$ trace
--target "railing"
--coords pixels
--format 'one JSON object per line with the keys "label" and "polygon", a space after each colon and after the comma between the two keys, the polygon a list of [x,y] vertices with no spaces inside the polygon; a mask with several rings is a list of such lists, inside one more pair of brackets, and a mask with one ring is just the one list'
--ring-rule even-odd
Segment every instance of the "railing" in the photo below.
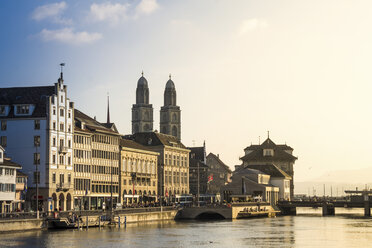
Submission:
{"label": "railing", "polygon": [[65,153],[63,154],[67,153],[68,149],[68,147],[60,146],[59,148],[59,152],[61,153]]}
{"label": "railing", "polygon": [[[12,212],[10,213],[1,213],[0,216],[0,220],[18,219],[36,219],[37,215],[36,216],[36,212]],[[47,215],[48,214],[44,212],[40,212],[39,215],[40,218],[46,217]]]}

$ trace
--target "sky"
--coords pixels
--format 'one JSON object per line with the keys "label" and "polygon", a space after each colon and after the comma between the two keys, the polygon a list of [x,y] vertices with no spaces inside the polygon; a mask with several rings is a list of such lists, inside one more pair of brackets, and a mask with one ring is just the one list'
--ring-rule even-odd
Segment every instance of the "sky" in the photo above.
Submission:
{"label": "sky", "polygon": [[75,103],[75,107],[102,122],[106,120],[107,94],[109,94],[111,119],[122,134],[131,134],[131,108],[135,100],[136,83],[143,71],[150,87],[150,101],[154,108],[154,129],[159,130],[159,114],[166,82],[170,73],[177,89],[177,102],[182,112],[182,142],[187,146],[201,146],[206,140],[207,152],[219,154],[221,159],[232,168],[242,162],[238,159],[244,155],[243,148],[267,139],[267,130],[275,143],[291,145],[298,159],[295,165],[295,181],[304,181],[319,177],[330,171],[361,169],[372,166],[371,148],[372,144],[371,85],[372,26],[371,1],[317,0],[312,1],[186,0],[160,0],[92,1],[82,0],[49,1],[5,0],[0,2],[0,87],[51,85],[56,82],[59,76],[61,62],[65,62],[64,77],[70,99]]}

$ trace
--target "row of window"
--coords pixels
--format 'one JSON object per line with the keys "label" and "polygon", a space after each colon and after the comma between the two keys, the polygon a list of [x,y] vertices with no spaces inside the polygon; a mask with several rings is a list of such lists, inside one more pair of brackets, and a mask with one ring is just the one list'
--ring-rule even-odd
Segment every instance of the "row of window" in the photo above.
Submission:
{"label": "row of window", "polygon": [[[67,165],[71,165],[72,163],[71,156],[67,155],[60,154],[59,157],[59,164],[64,165],[65,163],[65,157],[67,157]],[[52,154],[52,164],[56,164],[57,163],[56,159],[57,155],[56,154]],[[39,165],[40,163],[40,153],[39,155]],[[35,164],[35,159],[34,162]]]}
{"label": "row of window", "polygon": [[[7,122],[6,120],[2,120],[1,122],[1,126],[0,130],[2,131],[6,131],[7,129]],[[40,130],[40,120],[34,120],[34,129],[36,130]]]}
{"label": "row of window", "polygon": [[94,150],[93,148],[92,153],[92,157],[94,158],[98,158],[114,160],[119,160],[119,154],[115,152],[112,152],[100,150]]}
{"label": "row of window", "polygon": [[89,137],[78,135],[74,135],[74,143],[82,144],[91,145],[91,138]]}
{"label": "row of window", "polygon": [[[65,130],[65,126],[63,122],[60,122],[59,128],[59,132],[60,131],[64,132]],[[53,130],[57,130],[56,126],[56,122],[54,121],[53,120],[52,128]],[[68,127],[67,132],[71,133],[72,131],[71,124],[69,124]]]}
{"label": "row of window", "polygon": [[[64,117],[64,112],[65,112],[63,108],[60,108],[60,116],[63,117]],[[57,108],[53,107],[53,113],[52,111],[53,115],[56,115],[56,109]],[[69,109],[68,114],[68,118],[71,118],[71,112]]]}
{"label": "row of window", "polygon": [[180,167],[187,166],[188,164],[188,158],[184,156],[174,155],[173,156],[170,154],[165,154],[165,165],[182,166]]}
{"label": "row of window", "polygon": [[[132,181],[130,178],[128,181],[128,185],[133,185],[133,183],[134,181],[135,185],[140,186],[151,186],[151,180],[148,178],[137,178],[136,180]],[[125,178],[123,181],[123,185],[127,185],[127,181]],[[153,181],[152,186],[155,186],[155,181]]]}
{"label": "row of window", "polygon": [[94,136],[93,134],[92,140],[93,138],[93,142],[104,143],[104,144],[119,145],[119,139],[116,137],[95,134]]}
{"label": "row of window", "polygon": [[92,165],[92,173],[99,174],[103,174],[110,175],[111,173],[111,168],[114,175],[119,175],[119,169],[118,167],[104,166],[96,165]]}
{"label": "row of window", "polygon": [[90,173],[91,171],[91,167],[90,165],[78,164],[74,164],[74,172],[81,172]]}
{"label": "row of window", "polygon": [[74,149],[74,158],[85,159],[91,159],[92,157],[92,152],[90,151],[82,150]]}
{"label": "row of window", "polygon": [[123,159],[122,164],[123,168],[123,172],[134,172],[152,174],[156,174],[156,169],[155,162],[153,161],[150,162],[150,161],[139,160]]}
{"label": "row of window", "polygon": [[[59,183],[60,185],[64,185],[65,181],[65,174],[61,173],[59,175]],[[52,183],[57,183],[56,178],[56,174],[54,171],[52,174]],[[71,175],[69,172],[67,175],[67,183],[70,184],[71,182]]]}
{"label": "row of window", "polygon": [[2,169],[4,168],[0,168],[0,175],[12,175],[12,177],[15,173],[15,169],[6,168]]}
{"label": "row of window", "polygon": [[[171,184],[187,184],[188,180],[187,172],[177,172],[165,171],[165,183],[168,184],[168,183]],[[172,176],[173,174],[173,178]]]}
{"label": "row of window", "polygon": [[[97,185],[93,184],[92,187],[92,192],[95,193],[111,193],[111,189],[111,185],[101,185],[103,184]],[[113,187],[113,191],[112,192],[114,193],[118,193],[118,186],[114,185],[112,187]]]}
{"label": "row of window", "polygon": [[[59,146],[61,147],[65,147],[65,144],[64,139],[60,139],[59,142]],[[55,148],[57,146],[56,141],[56,137],[53,137],[52,140],[52,144]],[[67,143],[67,147],[70,148],[72,148],[71,140],[69,139]]]}
{"label": "row of window", "polygon": [[90,189],[90,180],[88,179],[74,179],[74,188],[75,190],[79,190],[82,191],[80,190],[89,191]]}
{"label": "row of window", "polygon": [[4,184],[0,183],[0,192],[15,192],[16,189],[16,185],[14,184],[6,184],[6,183]]}

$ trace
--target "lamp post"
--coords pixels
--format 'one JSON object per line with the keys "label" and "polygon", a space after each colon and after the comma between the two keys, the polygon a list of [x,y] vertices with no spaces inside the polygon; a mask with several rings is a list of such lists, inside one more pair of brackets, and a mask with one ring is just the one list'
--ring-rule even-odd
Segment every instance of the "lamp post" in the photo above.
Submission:
{"label": "lamp post", "polygon": [[40,145],[39,141],[36,137],[35,143],[35,147],[36,151],[35,156],[36,174],[36,218],[39,219],[39,190],[38,186],[39,182],[39,176],[38,165],[40,161],[39,162],[38,147]]}
{"label": "lamp post", "polygon": [[200,173],[199,162],[197,162],[198,175],[198,179],[197,192],[197,206],[200,207],[200,198],[199,200],[200,196]]}

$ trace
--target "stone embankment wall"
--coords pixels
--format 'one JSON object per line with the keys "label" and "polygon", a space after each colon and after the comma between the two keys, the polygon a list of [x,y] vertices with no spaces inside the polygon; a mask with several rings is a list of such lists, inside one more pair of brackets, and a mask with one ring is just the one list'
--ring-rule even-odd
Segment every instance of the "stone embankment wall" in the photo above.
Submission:
{"label": "stone embankment wall", "polygon": [[44,223],[43,219],[11,219],[7,220],[0,220],[0,232],[7,232],[20,231],[35,230],[43,228],[44,224]]}

